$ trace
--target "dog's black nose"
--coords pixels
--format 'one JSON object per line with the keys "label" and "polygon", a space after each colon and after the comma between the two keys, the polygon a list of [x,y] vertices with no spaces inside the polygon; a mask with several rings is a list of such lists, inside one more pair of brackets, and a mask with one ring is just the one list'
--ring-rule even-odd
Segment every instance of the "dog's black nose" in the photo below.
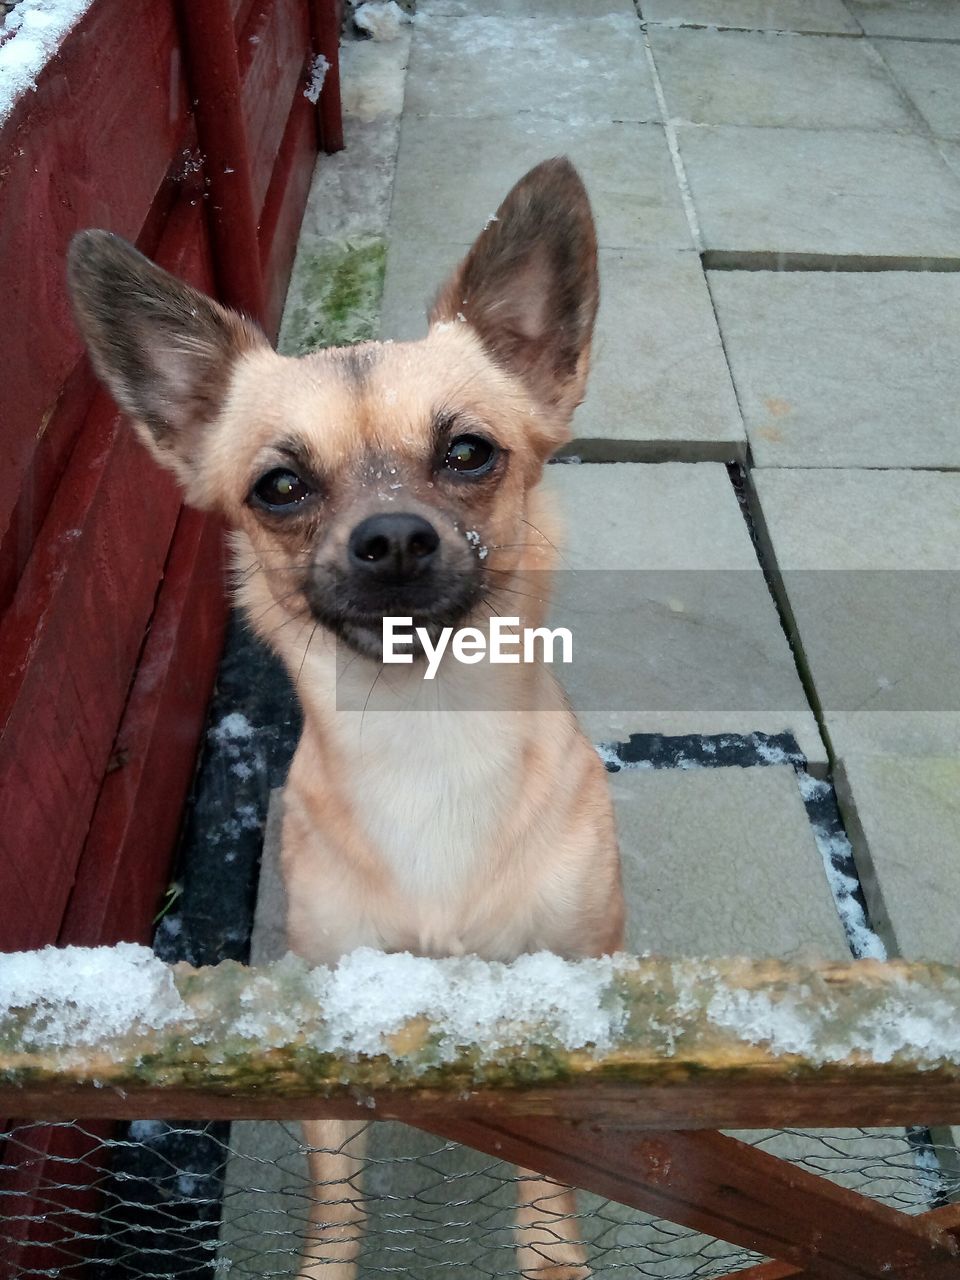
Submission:
{"label": "dog's black nose", "polygon": [[408,579],[418,576],[430,567],[439,548],[440,540],[438,533],[430,522],[415,514],[391,514],[369,516],[354,528],[348,541],[348,554],[352,566],[385,578]]}

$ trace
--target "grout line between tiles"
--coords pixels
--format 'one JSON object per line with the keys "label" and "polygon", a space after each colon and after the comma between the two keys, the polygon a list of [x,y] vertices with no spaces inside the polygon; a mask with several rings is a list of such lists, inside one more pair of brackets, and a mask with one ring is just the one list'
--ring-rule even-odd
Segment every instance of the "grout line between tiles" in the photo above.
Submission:
{"label": "grout line between tiles", "polygon": [[905,255],[846,254],[789,251],[721,249],[712,248],[699,251],[704,271],[747,272],[774,271],[781,273],[824,272],[841,273],[881,273],[886,272],[951,273],[960,271],[960,257]]}
{"label": "grout line between tiles", "polygon": [[646,57],[663,122],[664,131],[680,194],[691,235],[696,251],[703,253],[703,244],[699,221],[693,200],[684,164],[680,153],[676,131],[668,111],[664,92],[654,58],[648,35],[644,28],[642,37]]}

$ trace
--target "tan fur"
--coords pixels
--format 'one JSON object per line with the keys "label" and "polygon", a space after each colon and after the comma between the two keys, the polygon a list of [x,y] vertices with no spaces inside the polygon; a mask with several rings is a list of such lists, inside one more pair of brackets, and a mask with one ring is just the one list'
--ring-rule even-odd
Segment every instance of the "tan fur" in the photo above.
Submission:
{"label": "tan fur", "polygon": [[[570,165],[555,160],[537,168],[509,194],[494,222],[437,297],[428,338],[415,344],[370,344],[291,359],[276,355],[252,330],[181,284],[166,291],[162,273],[107,233],[86,233],[72,249],[71,276],[79,319],[99,371],[162,459],[179,473],[192,503],[222,512],[233,527],[237,596],[254,628],[286,663],[304,709],[304,730],[287,779],[281,858],[289,905],[290,948],[314,964],[332,964],[359,945],[436,956],[468,953],[503,961],[543,948],[571,958],[609,954],[622,943],[623,913],[618,849],[604,770],[549,669],[540,663],[466,666],[445,659],[434,682],[423,680],[423,663],[390,667],[335,638],[308,599],[319,577],[344,565],[350,532],[369,516],[392,511],[428,518],[439,534],[444,565],[482,580],[482,594],[459,625],[482,626],[498,613],[535,627],[544,621],[558,530],[538,487],[547,456],[568,436],[570,414],[583,395],[597,298],[595,237],[585,192]],[[364,1214],[356,1183],[363,1159],[358,1125],[324,1122],[305,1125],[317,1191],[300,1275],[348,1280],[354,1273]],[[518,1258],[523,1275],[578,1280],[587,1274],[568,1189],[531,1174],[519,1182]],[[459,483],[435,461],[445,414],[455,415],[458,432],[485,431],[502,451],[495,480]],[[291,517],[266,513],[249,496],[260,478],[292,457],[318,481],[322,496]],[[214,410],[194,413],[204,387],[219,387]]]}
{"label": "tan fur", "polygon": [[[500,961],[543,948],[572,958],[610,953],[622,944],[623,916],[618,851],[604,769],[580,730],[552,673],[542,665],[462,667],[446,663],[432,686],[423,681],[420,668],[379,668],[372,660],[352,660],[337,685],[338,644],[288,597],[290,576],[284,556],[256,526],[236,538],[239,598],[261,635],[280,653],[295,679],[306,717],[285,792],[282,863],[289,903],[288,934],[291,948],[314,963],[331,963],[359,945],[438,956],[472,953]],[[321,376],[324,355],[267,374],[266,355],[240,370],[233,399],[247,407],[249,378],[264,390],[251,449],[284,425],[311,441],[323,460],[350,459],[361,441],[348,439],[346,423],[377,424],[375,446],[385,456],[408,456],[428,407],[451,380],[466,387],[459,401],[482,421],[494,421],[515,454],[533,456],[501,490],[482,530],[497,587],[491,591],[491,607],[537,626],[546,603],[511,594],[515,583],[537,590],[555,561],[556,526],[538,489],[524,487],[528,475],[538,476],[542,448],[531,429],[534,412],[521,391],[488,364],[468,329],[432,332],[423,344],[382,348],[365,399],[347,405],[344,387]],[[521,1273],[547,1280],[579,1280],[588,1274],[576,1229],[572,1194],[530,1176],[518,1183],[518,1244]],[[362,1202],[323,1191],[301,1276],[350,1280],[359,1243]],[[305,1126],[314,1181],[328,1188],[356,1178],[356,1159],[334,1154],[344,1140],[343,1125],[318,1123]],[[222,442],[241,433],[227,418],[210,448],[236,459]],[[388,468],[370,492],[370,506],[391,492]],[[496,708],[519,706],[531,709],[482,711],[483,696]],[[357,709],[337,710],[337,698]]]}

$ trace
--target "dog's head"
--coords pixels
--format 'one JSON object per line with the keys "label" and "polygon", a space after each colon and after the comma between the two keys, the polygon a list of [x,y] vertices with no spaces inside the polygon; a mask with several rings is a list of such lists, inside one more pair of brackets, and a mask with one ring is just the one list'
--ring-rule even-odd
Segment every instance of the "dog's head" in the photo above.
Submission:
{"label": "dog's head", "polygon": [[361,652],[378,653],[384,615],[410,616],[430,630],[462,621],[519,565],[530,532],[524,525],[525,500],[549,455],[567,438],[571,414],[583,396],[598,295],[595,233],[585,189],[571,164],[558,158],[541,164],[519,182],[435,299],[427,338],[415,343],[370,343],[293,358],[279,357],[256,326],[154,266],[124,241],[102,230],[79,233],[70,250],[70,282],[78,321],[97,371],[156,457],[179,476],[189,502],[219,511],[249,539],[276,602],[291,615],[307,612]]}

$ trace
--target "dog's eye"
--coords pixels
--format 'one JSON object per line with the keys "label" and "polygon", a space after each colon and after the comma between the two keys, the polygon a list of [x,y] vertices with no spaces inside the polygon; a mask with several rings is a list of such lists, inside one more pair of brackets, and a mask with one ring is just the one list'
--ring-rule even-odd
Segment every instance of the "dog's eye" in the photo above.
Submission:
{"label": "dog's eye", "polygon": [[463,435],[451,440],[442,464],[448,469],[461,474],[480,475],[491,470],[496,460],[497,451],[494,445],[479,436],[471,435]]}
{"label": "dog's eye", "polygon": [[310,485],[294,472],[285,468],[277,468],[264,475],[253,487],[252,495],[258,503],[268,508],[287,508],[302,502],[314,492]]}

